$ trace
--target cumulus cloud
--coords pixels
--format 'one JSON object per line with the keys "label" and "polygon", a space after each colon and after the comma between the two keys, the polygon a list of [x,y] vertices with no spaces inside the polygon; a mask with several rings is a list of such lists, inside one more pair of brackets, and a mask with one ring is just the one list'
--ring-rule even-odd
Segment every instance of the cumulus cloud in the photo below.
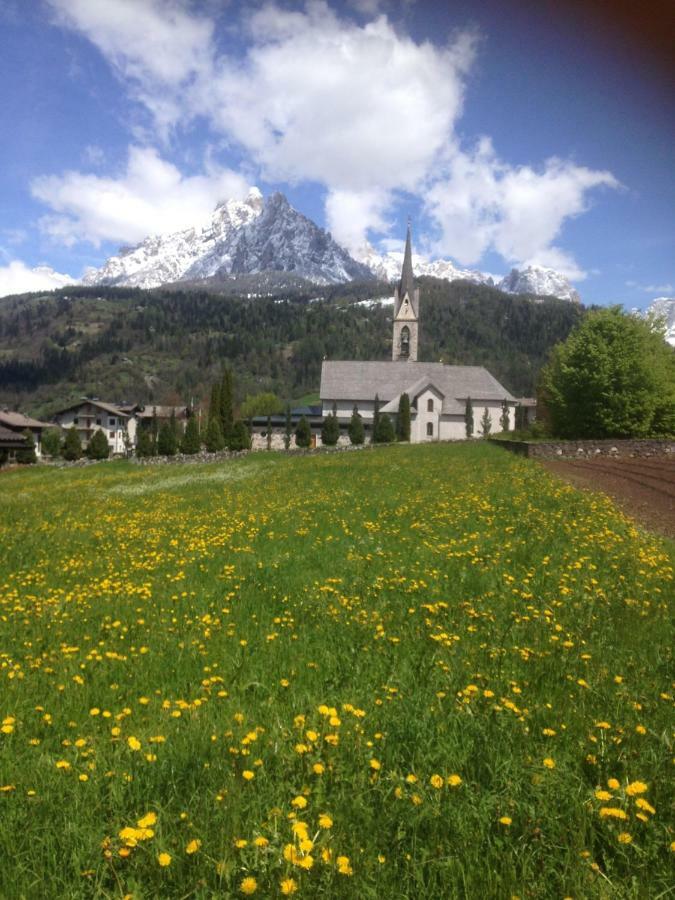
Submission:
{"label": "cumulus cloud", "polygon": [[549,159],[539,168],[509,165],[498,158],[489,139],[483,138],[473,152],[464,152],[457,148],[450,154],[443,175],[431,184],[425,194],[426,210],[437,228],[438,237],[431,244],[431,251],[438,255],[452,254],[464,265],[475,264],[487,250],[495,250],[509,263],[545,265],[557,269],[570,278],[581,279],[585,274],[565,251],[554,245],[566,220],[587,210],[589,190],[600,187],[618,188],[618,182],[610,172],[593,170],[556,158]]}
{"label": "cumulus cloud", "polygon": [[33,268],[28,267],[25,263],[19,260],[14,260],[5,266],[0,266],[0,297],[29,292],[55,289],[77,282],[71,276],[59,273],[47,266],[40,266]]}
{"label": "cumulus cloud", "polygon": [[[618,186],[610,172],[593,170],[562,159],[550,159],[539,165],[515,165],[502,162],[487,138],[469,151],[458,140],[455,126],[462,113],[466,82],[476,54],[477,36],[471,30],[457,33],[444,42],[418,42],[391,23],[376,0],[350,0],[365,22],[337,14],[324,0],[312,0],[292,10],[273,3],[243,8],[237,21],[234,11],[228,24],[238,27],[245,42],[239,53],[225,53],[216,40],[215,24],[207,6],[176,0],[48,0],[59,22],[82,33],[95,44],[151,115],[160,138],[201,115],[215,132],[243,150],[245,159],[269,182],[315,182],[326,190],[326,220],[335,237],[354,250],[370,231],[387,231],[387,214],[402,190],[421,198],[435,232],[426,242],[433,255],[451,255],[466,265],[475,264],[488,249],[498,252],[508,263],[552,265],[575,279],[584,274],[567,252],[558,245],[565,222],[587,210],[589,193],[600,187]],[[58,212],[43,222],[49,232],[64,239],[137,240],[143,232],[185,225],[174,216],[174,199],[199,194],[195,180],[185,177],[151,151],[136,149],[134,155],[148,154],[141,167],[168,173],[170,199],[162,204],[163,190],[146,190],[128,171],[121,179],[101,179],[76,173],[36,181],[33,191]],[[187,204],[188,215],[200,204]]]}
{"label": "cumulus cloud", "polygon": [[45,176],[34,179],[31,185],[32,195],[50,206],[54,213],[41,219],[42,229],[53,238],[68,245],[81,241],[87,241],[97,246],[103,241],[136,242],[152,234],[169,233],[188,227],[205,224],[219,200],[236,197],[243,198],[249,188],[245,179],[231,170],[210,166],[204,174],[184,176],[176,166],[160,157],[156,149],[131,146],[129,152],[126,170],[117,177],[106,177],[72,171],[56,176]]}

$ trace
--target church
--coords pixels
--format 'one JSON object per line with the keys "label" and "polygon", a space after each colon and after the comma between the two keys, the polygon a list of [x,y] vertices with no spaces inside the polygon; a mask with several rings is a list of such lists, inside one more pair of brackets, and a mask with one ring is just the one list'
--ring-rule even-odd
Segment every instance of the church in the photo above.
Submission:
{"label": "church", "polygon": [[320,395],[323,416],[335,409],[341,425],[346,425],[355,407],[362,417],[367,433],[372,425],[376,401],[381,413],[389,414],[393,420],[398,412],[401,394],[408,394],[411,410],[411,443],[442,441],[466,439],[465,416],[468,397],[473,403],[474,437],[480,436],[480,423],[486,409],[491,422],[491,434],[502,431],[501,419],[504,400],[508,407],[510,431],[514,428],[516,400],[484,367],[456,366],[418,361],[420,317],[420,290],[415,285],[412,262],[411,231],[408,226],[401,278],[394,295],[392,361],[323,361],[321,376]]}

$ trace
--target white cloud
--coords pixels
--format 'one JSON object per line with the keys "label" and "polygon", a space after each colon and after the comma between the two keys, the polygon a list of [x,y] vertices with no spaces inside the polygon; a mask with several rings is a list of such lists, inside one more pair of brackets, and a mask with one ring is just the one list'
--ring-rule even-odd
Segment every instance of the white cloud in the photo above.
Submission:
{"label": "white cloud", "polygon": [[432,182],[425,195],[426,207],[440,234],[430,247],[435,254],[452,254],[464,265],[475,264],[487,250],[495,250],[509,263],[545,265],[557,269],[570,278],[579,279],[585,275],[568,253],[554,245],[566,220],[580,214],[587,208],[589,191],[602,186],[615,188],[619,186],[613,175],[606,171],[593,170],[555,158],[547,160],[540,168],[508,165],[498,158],[489,139],[483,138],[473,152],[467,153],[454,147],[449,153],[445,171],[437,181]]}
{"label": "white cloud", "polygon": [[648,284],[644,284],[631,280],[625,282],[627,286],[641,291],[646,293],[655,294],[665,294],[672,293],[675,289],[674,283]]}
{"label": "white cloud", "polygon": [[0,297],[34,291],[50,290],[76,283],[76,279],[68,275],[59,273],[47,266],[39,266],[31,269],[26,264],[19,260],[14,260],[5,266],[0,266]]}
{"label": "white cloud", "polygon": [[161,158],[154,148],[130,147],[126,171],[118,177],[103,177],[71,170],[59,176],[45,176],[34,179],[31,185],[32,195],[50,206],[54,213],[41,219],[42,229],[55,240],[71,245],[79,241],[87,241],[97,246],[103,241],[136,242],[152,234],[168,233],[205,223],[219,200],[247,195],[248,185],[242,177],[230,170],[209,166],[204,174],[185,176],[171,163]]}

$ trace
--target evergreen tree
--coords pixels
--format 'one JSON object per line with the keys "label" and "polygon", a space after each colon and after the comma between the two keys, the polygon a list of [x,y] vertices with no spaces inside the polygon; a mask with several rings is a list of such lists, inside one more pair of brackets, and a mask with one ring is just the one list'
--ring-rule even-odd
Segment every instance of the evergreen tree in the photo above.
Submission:
{"label": "evergreen tree", "polygon": [[311,428],[305,416],[303,414],[296,428],[295,434],[296,440],[296,445],[301,448],[309,448],[311,444]]}
{"label": "evergreen tree", "polygon": [[410,401],[407,393],[402,393],[400,399],[397,420],[397,439],[401,441],[410,442],[411,426]]}
{"label": "evergreen tree", "polygon": [[474,421],[473,406],[471,398],[469,396],[466,401],[465,412],[465,424],[466,438],[469,439],[473,436],[474,428]]}
{"label": "evergreen tree", "polygon": [[136,437],[136,456],[141,458],[154,456],[151,430],[147,427],[143,427],[139,424]]}
{"label": "evergreen tree", "polygon": [[227,366],[224,370],[220,386],[219,397],[220,418],[223,435],[226,441],[233,427],[234,422],[233,407],[233,378],[231,370]]}
{"label": "evergreen tree", "polygon": [[222,451],[225,447],[225,443],[221,428],[219,414],[215,417],[209,419],[205,437],[205,446],[208,452],[217,452]]}
{"label": "evergreen tree", "polygon": [[502,402],[500,421],[500,425],[502,432],[508,432],[510,423],[509,416],[509,406],[505,398]]}
{"label": "evergreen tree", "polygon": [[35,446],[35,441],[33,433],[27,428],[23,433],[24,439],[24,446],[16,451],[16,461],[21,464],[35,464],[37,461]]}
{"label": "evergreen tree", "polygon": [[197,418],[195,415],[191,415],[188,420],[184,434],[180,444],[180,449],[183,454],[188,455],[193,455],[198,453],[201,447],[201,443]]}
{"label": "evergreen tree", "polygon": [[251,438],[248,428],[243,420],[237,420],[233,425],[228,440],[228,449],[234,451],[249,450],[251,447]]}
{"label": "evergreen tree", "polygon": [[215,419],[218,419],[221,426],[221,434],[222,432],[221,410],[220,395],[221,389],[220,384],[214,383],[211,388],[208,415],[208,421],[209,423]]}
{"label": "evergreen tree", "polygon": [[321,431],[321,440],[323,445],[330,446],[334,446],[337,444],[340,434],[339,423],[335,412],[331,412],[323,421]]}
{"label": "evergreen tree", "polygon": [[480,421],[480,433],[483,438],[487,438],[489,436],[491,429],[491,418],[489,410],[486,406]]}
{"label": "evergreen tree", "polygon": [[372,424],[371,441],[375,442],[374,441],[374,436],[378,426],[380,415],[379,411],[380,407],[380,402],[378,393],[376,394],[374,404],[374,408]]}
{"label": "evergreen tree", "polygon": [[51,428],[45,430],[42,435],[42,441],[41,441],[43,453],[53,458],[57,458],[60,454],[61,450],[61,434],[59,428]]}
{"label": "evergreen tree", "polygon": [[86,455],[91,459],[98,460],[107,459],[110,454],[110,446],[105,433],[102,429],[96,429],[89,441],[86,450]]}
{"label": "evergreen tree", "polygon": [[82,455],[82,448],[80,438],[76,428],[74,425],[67,429],[63,449],[63,458],[68,461],[72,461],[80,459]]}
{"label": "evergreen tree", "polygon": [[359,414],[357,406],[355,404],[348,428],[348,432],[351,444],[356,445],[363,445],[365,438],[365,432],[361,415]]}
{"label": "evergreen tree", "polygon": [[285,422],[284,444],[285,450],[289,450],[291,443],[292,433],[291,412],[291,408],[289,403],[286,407]]}
{"label": "evergreen tree", "polygon": [[390,417],[386,414],[379,414],[377,425],[373,431],[373,443],[389,443],[395,441],[395,431]]}
{"label": "evergreen tree", "polygon": [[178,442],[175,427],[175,418],[173,425],[171,421],[163,423],[160,427],[157,444],[157,451],[159,455],[166,456],[174,456],[177,451]]}
{"label": "evergreen tree", "polygon": [[520,431],[526,428],[525,407],[520,403],[516,406],[515,415],[515,430]]}

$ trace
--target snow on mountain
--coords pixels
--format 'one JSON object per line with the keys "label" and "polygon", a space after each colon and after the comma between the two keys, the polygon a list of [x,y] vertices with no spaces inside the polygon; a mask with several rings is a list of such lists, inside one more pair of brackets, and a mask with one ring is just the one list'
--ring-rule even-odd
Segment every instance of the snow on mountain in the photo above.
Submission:
{"label": "snow on mountain", "polygon": [[657,316],[665,320],[664,338],[671,346],[675,347],[675,298],[660,297],[653,300],[646,311],[646,315],[650,315]]}
{"label": "snow on mountain", "polygon": [[[493,277],[475,270],[467,270],[458,268],[449,260],[436,260],[431,262],[418,255],[413,254],[412,260],[414,275],[419,276],[429,276],[450,281],[461,279],[483,284],[494,285]],[[403,253],[392,251],[385,254],[380,254],[368,243],[356,253],[357,258],[366,265],[376,277],[384,281],[393,282],[400,278],[403,260]]]}
{"label": "snow on mountain", "polygon": [[200,230],[191,228],[172,234],[149,237],[136,247],[123,249],[97,270],[89,270],[83,280],[85,284],[121,285],[151,288],[170,283],[237,274],[254,274],[266,271],[288,272],[319,284],[337,283],[354,279],[371,277],[367,268],[354,260],[325,232],[291,206],[282,194],[276,193],[264,200],[258,188],[252,188],[244,201],[227,200],[217,206],[208,225]]}
{"label": "snow on mountain", "polygon": [[521,270],[515,268],[497,284],[498,289],[508,293],[525,293],[543,296],[551,296],[579,303],[581,298],[564,275],[552,269],[535,265],[531,265]]}

